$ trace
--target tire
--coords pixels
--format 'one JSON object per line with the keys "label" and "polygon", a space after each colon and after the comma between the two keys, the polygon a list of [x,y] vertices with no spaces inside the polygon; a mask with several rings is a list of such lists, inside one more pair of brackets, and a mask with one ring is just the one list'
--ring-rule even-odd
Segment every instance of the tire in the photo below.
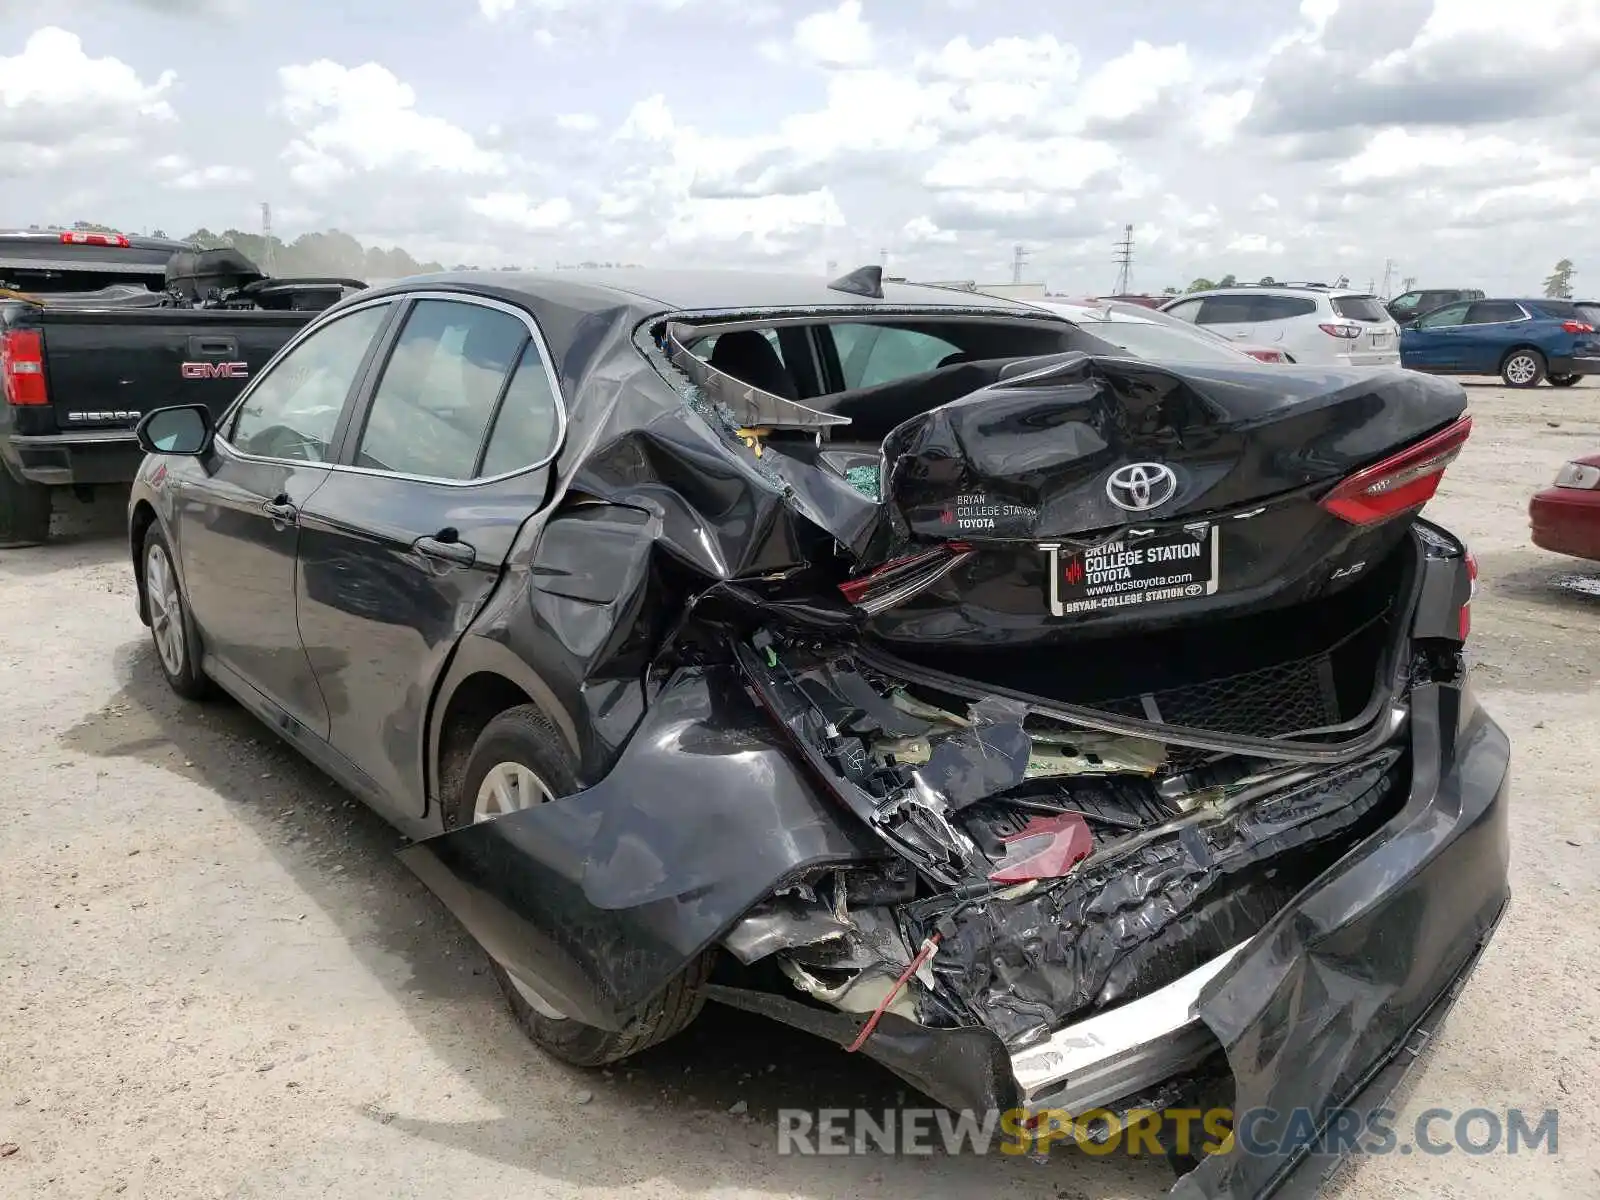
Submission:
{"label": "tire", "polygon": [[[574,1066],[597,1067],[628,1058],[681,1032],[697,1017],[705,1001],[701,989],[709,973],[712,954],[698,955],[624,1031],[608,1031],[539,1010],[500,963],[490,959],[490,966],[516,1020],[530,1040],[551,1055]],[[579,791],[576,759],[565,741],[535,705],[526,704],[505,711],[491,720],[476,740],[458,788],[445,815],[447,829],[472,823],[478,816],[478,797],[491,773],[508,766],[523,768],[537,778],[548,801]]]}
{"label": "tire", "polygon": [[1521,388],[1535,387],[1546,378],[1547,370],[1546,360],[1539,351],[1529,348],[1520,348],[1510,353],[1503,362],[1501,372],[1503,380],[1507,386]]}
{"label": "tire", "polygon": [[1581,376],[1574,374],[1568,375],[1550,375],[1547,380],[1552,386],[1559,387],[1570,387],[1576,385],[1579,381]]}
{"label": "tire", "polygon": [[52,490],[46,486],[15,478],[4,464],[0,462],[0,548],[19,548],[43,544],[48,538],[52,507]]}
{"label": "tire", "polygon": [[144,591],[157,663],[172,690],[186,699],[199,700],[211,695],[212,684],[199,667],[198,640],[192,618],[175,571],[173,553],[158,524],[152,523],[147,530],[142,548],[140,585]]}

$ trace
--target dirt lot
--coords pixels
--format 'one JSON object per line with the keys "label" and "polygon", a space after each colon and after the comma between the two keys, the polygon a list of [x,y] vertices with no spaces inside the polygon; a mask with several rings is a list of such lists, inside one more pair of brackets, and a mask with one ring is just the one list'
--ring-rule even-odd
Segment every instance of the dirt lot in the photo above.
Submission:
{"label": "dirt lot", "polygon": [[[475,948],[392,855],[397,837],[228,702],[188,707],[167,692],[133,609],[118,497],[59,517],[61,540],[44,549],[0,553],[0,700],[8,719],[0,808],[0,1137],[0,1196],[297,1197],[301,1196],[628,1197],[1135,1197],[1161,1194],[1172,1178],[1163,1163],[1060,1153],[1047,1165],[1003,1159],[780,1158],[773,1114],[778,1107],[891,1107],[903,1089],[879,1070],[781,1029],[712,1010],[689,1033],[623,1069],[597,1075],[568,1071],[529,1048],[502,1007]],[[1481,558],[1484,584],[1474,613],[1478,687],[1515,742],[1513,908],[1411,1093],[1407,1107],[1560,1109],[1559,1153],[1375,1157],[1340,1178],[1342,1198],[1599,1195],[1600,1025],[1596,778],[1600,771],[1600,569],[1537,552],[1526,543],[1525,500],[1569,455],[1600,450],[1600,385],[1561,391],[1472,387],[1477,433],[1430,513],[1467,537]]]}

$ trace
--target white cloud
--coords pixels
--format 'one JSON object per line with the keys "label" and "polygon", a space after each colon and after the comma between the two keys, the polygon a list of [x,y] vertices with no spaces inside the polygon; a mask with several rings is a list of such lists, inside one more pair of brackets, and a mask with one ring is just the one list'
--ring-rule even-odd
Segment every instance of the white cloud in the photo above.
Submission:
{"label": "white cloud", "polygon": [[19,54],[0,58],[0,144],[12,169],[48,167],[69,161],[129,150],[136,145],[135,135],[152,124],[175,122],[176,116],[169,99],[177,78],[175,71],[165,71],[153,82],[146,82],[133,67],[113,57],[90,57],[78,35],[52,25],[30,35]]}
{"label": "white cloud", "polygon": [[544,232],[558,229],[572,221],[574,213],[572,204],[562,196],[538,202],[523,192],[495,192],[467,200],[469,210],[494,223],[512,226],[531,232]]}
{"label": "white cloud", "polygon": [[470,133],[446,120],[416,111],[414,90],[376,62],[350,68],[326,59],[306,64],[281,68],[282,110],[299,132],[284,153],[296,182],[311,188],[324,187],[362,171],[444,172],[467,175],[497,174],[507,169],[503,155],[481,147]]}
{"label": "white cloud", "polygon": [[556,118],[556,124],[558,128],[571,132],[595,132],[600,126],[600,119],[593,114],[582,112],[560,113]]}
{"label": "white cloud", "polygon": [[194,190],[243,185],[252,182],[254,175],[249,169],[225,164],[213,164],[198,166],[182,154],[168,154],[159,157],[152,164],[154,171],[163,178],[166,186],[184,190]]}
{"label": "white cloud", "polygon": [[796,22],[793,37],[794,48],[805,58],[820,65],[836,67],[858,67],[870,62],[875,51],[872,30],[863,18],[861,0],[843,0],[837,8],[810,14]]}

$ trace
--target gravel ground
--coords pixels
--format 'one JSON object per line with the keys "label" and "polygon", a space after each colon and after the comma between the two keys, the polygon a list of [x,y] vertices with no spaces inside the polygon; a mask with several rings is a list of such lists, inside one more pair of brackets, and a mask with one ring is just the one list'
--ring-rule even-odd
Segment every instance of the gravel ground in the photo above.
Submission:
{"label": "gravel ground", "polygon": [[[132,582],[121,539],[122,496],[61,514],[59,541],[39,550],[0,552],[0,694],[10,722],[0,814],[0,1196],[253,1196],[652,1197],[1134,1197],[1160,1195],[1172,1178],[1163,1163],[1057,1153],[1047,1165],[1004,1158],[801,1158],[776,1155],[775,1109],[892,1105],[904,1094],[892,1076],[780,1028],[713,1009],[691,1031],[624,1068],[596,1075],[569,1070],[536,1053],[512,1026],[474,946],[393,857],[397,836],[230,703],[187,706],[168,693],[132,607]],[[1600,1015],[1593,966],[1600,958],[1593,783],[1600,754],[1600,706],[1591,690],[1600,653],[1600,567],[1555,558],[1527,544],[1525,502],[1567,456],[1600,449],[1599,387],[1517,392],[1473,385],[1477,433],[1430,512],[1468,538],[1481,558],[1484,584],[1473,614],[1478,687],[1515,744],[1513,908],[1411,1091],[1408,1107],[1561,1109],[1559,1153],[1372,1157],[1336,1180],[1340,1198],[1599,1195]]]}

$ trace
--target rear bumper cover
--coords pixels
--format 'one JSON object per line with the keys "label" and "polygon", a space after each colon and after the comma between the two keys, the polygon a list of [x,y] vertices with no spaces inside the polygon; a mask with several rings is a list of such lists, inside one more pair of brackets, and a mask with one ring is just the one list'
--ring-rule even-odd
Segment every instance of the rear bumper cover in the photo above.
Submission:
{"label": "rear bumper cover", "polygon": [[1588,356],[1553,356],[1548,359],[1548,374],[1552,376],[1583,375],[1600,374],[1600,357]]}
{"label": "rear bumper cover", "polygon": [[27,481],[54,486],[130,482],[134,477],[144,456],[130,430],[106,430],[44,435],[10,435],[4,442],[4,458],[12,474]]}
{"label": "rear bumper cover", "polygon": [[1600,491],[1552,487],[1540,491],[1530,500],[1529,511],[1531,538],[1534,545],[1551,552],[1589,560],[1600,560]]}
{"label": "rear bumper cover", "polygon": [[[1289,1121],[1309,1111],[1321,1122],[1337,1107],[1380,1102],[1393,1062],[1475,960],[1507,904],[1509,742],[1464,688],[1428,683],[1411,691],[1411,782],[1404,806],[1208,975],[1180,980],[1145,1035],[1125,1036],[1120,1055],[1083,1055],[1072,1066],[1076,1078],[1094,1077],[1098,1100],[1148,1084],[1220,1048],[1234,1077],[1236,1112],[1270,1110],[1280,1117],[1252,1124],[1255,1145],[1282,1140]],[[718,941],[749,906],[804,868],[870,853],[750,719],[747,699],[715,678],[690,675],[665,691],[614,771],[597,786],[562,801],[429,838],[401,855],[508,971],[528,976],[580,1020],[616,1029],[694,954]],[[862,1050],[952,1109],[1059,1107],[1060,1092],[1035,1061],[1043,1046],[1008,1054],[997,1035],[984,1028],[929,1029],[889,1013]],[[1173,1189],[1184,1199],[1266,1197],[1300,1176],[1305,1157],[1287,1148],[1271,1155],[1234,1150],[1205,1160]],[[712,987],[710,998],[769,1015],[845,1046],[865,1019],[761,992]],[[689,795],[703,797],[690,815],[683,806]]]}

